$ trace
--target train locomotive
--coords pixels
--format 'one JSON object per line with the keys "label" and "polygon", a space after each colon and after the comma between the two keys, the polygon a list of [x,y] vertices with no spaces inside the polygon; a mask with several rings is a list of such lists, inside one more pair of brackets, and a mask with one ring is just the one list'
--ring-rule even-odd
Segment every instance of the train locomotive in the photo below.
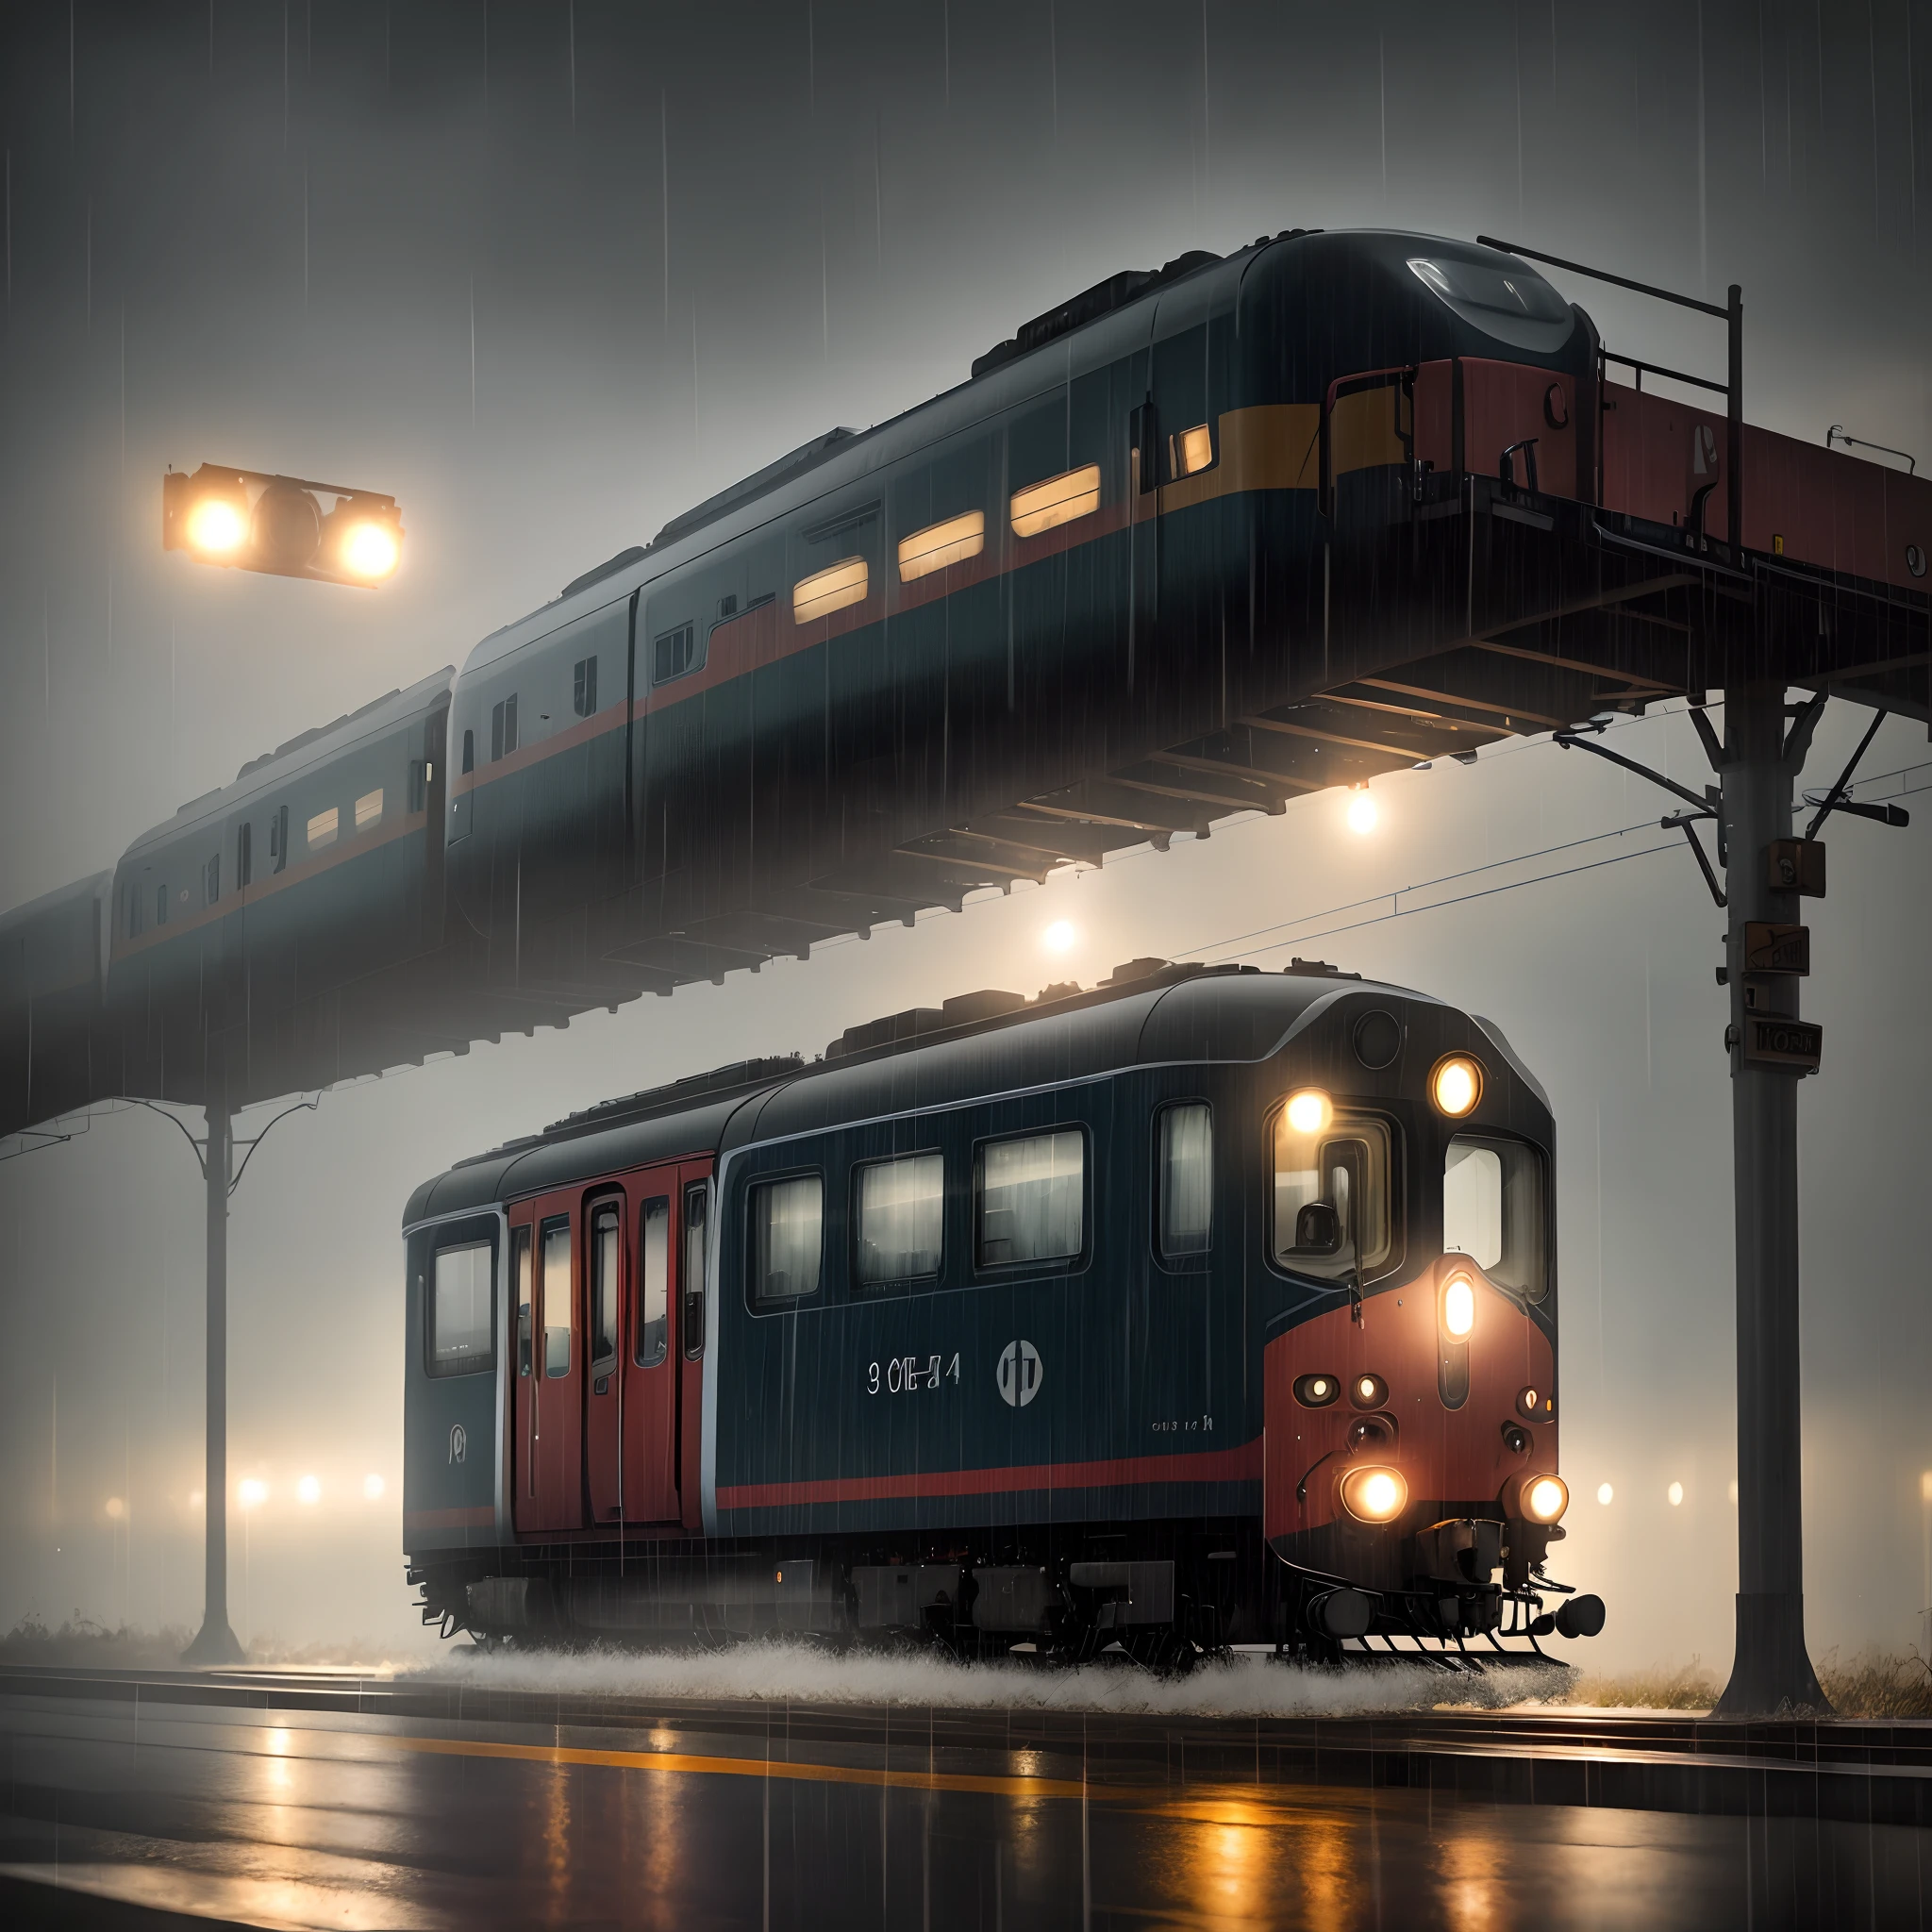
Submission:
{"label": "train locomotive", "polygon": [[1164,1668],[1239,1642],[1332,1658],[1371,1649],[1536,1657],[1541,1635],[1594,1635],[1605,1607],[1548,1574],[1569,1497],[1558,1470],[1552,1110],[1497,1025],[1416,993],[1298,959],[1285,972],[1134,960],[1097,988],[975,993],[850,1029],[819,1058],[752,1061],[597,1108],[456,1167],[417,1189],[407,1208],[405,1549],[425,1621],[492,1642],[715,1642],[787,1631],[1072,1659],[1114,1653]]}

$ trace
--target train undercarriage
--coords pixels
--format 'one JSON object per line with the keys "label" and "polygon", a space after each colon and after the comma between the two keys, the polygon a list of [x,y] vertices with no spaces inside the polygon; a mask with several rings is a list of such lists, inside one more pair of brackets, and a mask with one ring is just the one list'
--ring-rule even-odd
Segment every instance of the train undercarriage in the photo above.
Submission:
{"label": "train undercarriage", "polygon": [[928,1649],[961,1660],[1002,1658],[1070,1665],[1108,1658],[1171,1673],[1241,1646],[1271,1648],[1282,1657],[1324,1663],[1419,1659],[1464,1668],[1510,1662],[1556,1664],[1537,1641],[1549,1635],[1593,1637],[1604,1625],[1603,1603],[1543,1574],[1547,1532],[1479,1516],[1438,1520],[1406,1536],[1379,1535],[1372,1560],[1334,1567],[1278,1556],[1252,1520],[1057,1526],[1050,1530],[720,1541],[629,1538],[530,1545],[412,1565],[423,1618],[448,1637],[465,1629],[487,1647],[721,1647],[763,1638],[792,1637],[827,1645]]}

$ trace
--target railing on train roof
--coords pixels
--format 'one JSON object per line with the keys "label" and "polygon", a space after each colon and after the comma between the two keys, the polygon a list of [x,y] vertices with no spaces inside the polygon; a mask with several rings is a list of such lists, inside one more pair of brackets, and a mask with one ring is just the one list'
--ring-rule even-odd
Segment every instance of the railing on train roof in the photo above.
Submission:
{"label": "railing on train roof", "polygon": [[[1741,289],[1737,283],[1728,286],[1726,305],[1721,306],[1491,237],[1478,235],[1477,244],[1545,264],[1710,316],[1724,322],[1727,328],[1727,381],[1720,383],[1601,350],[1600,361],[1635,369],[1640,390],[1642,373],[1649,373],[1724,394],[1726,399],[1726,499],[1729,539],[1735,549],[1742,550]],[[1598,463],[1603,460],[1598,438]]]}

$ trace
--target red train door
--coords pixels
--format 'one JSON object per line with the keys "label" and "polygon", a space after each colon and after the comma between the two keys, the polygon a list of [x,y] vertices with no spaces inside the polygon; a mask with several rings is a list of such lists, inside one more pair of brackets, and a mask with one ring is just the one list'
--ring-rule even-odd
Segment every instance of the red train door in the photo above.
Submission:
{"label": "red train door", "polygon": [[614,1524],[624,1517],[625,1501],[622,1449],[627,1427],[636,1422],[625,1414],[626,1397],[622,1359],[629,1286],[636,1273],[628,1228],[627,1197],[624,1188],[611,1188],[587,1197],[580,1218],[587,1321],[587,1391],[584,1423],[585,1480],[592,1524]]}
{"label": "red train door", "polygon": [[584,1323],[579,1288],[577,1195],[545,1196],[513,1209],[511,1240],[514,1293],[517,1300],[518,1355],[516,1388],[515,1523],[519,1532],[574,1529],[583,1525]]}
{"label": "red train door", "polygon": [[674,1524],[679,1517],[677,1454],[678,1397],[675,1309],[672,1284],[681,1214],[678,1165],[671,1164],[627,1177],[628,1232],[635,1262],[629,1276],[622,1379],[624,1408],[622,1437],[623,1517],[632,1524]]}

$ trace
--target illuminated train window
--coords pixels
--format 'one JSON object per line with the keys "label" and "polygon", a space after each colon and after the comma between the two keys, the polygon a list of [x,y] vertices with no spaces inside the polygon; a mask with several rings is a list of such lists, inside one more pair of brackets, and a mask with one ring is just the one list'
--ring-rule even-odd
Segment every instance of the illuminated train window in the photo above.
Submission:
{"label": "illuminated train window", "polygon": [[1500,1285],[1540,1300],[1546,1289],[1544,1193],[1541,1157],[1533,1145],[1506,1138],[1462,1134],[1453,1138],[1445,1151],[1442,1188],[1443,1251],[1463,1253]]}
{"label": "illuminated train window", "polygon": [[792,594],[794,622],[803,625],[863,601],[869,593],[869,567],[865,557],[856,556],[841,559],[794,584]]}
{"label": "illuminated train window", "polygon": [[1213,1158],[1211,1108],[1206,1102],[1186,1102],[1167,1106],[1158,1114],[1158,1239],[1160,1255],[1167,1259],[1208,1253],[1211,1243]]}
{"label": "illuminated train window", "polygon": [[543,1374],[548,1378],[562,1378],[570,1374],[573,1327],[573,1284],[571,1223],[567,1216],[545,1220],[541,1230],[541,1277]]}
{"label": "illuminated train window", "polygon": [[985,512],[974,509],[919,530],[903,540],[898,546],[898,565],[901,583],[911,581],[981,554],[984,548]]}
{"label": "illuminated train window", "polygon": [[1096,511],[1100,501],[1101,478],[1100,466],[1094,462],[1014,491],[1010,503],[1011,525],[1016,537],[1032,537]]}
{"label": "illuminated train window", "polygon": [[[1275,1117],[1272,1125],[1274,1168],[1272,1257],[1278,1265],[1326,1278],[1340,1278],[1357,1272],[1365,1278],[1389,1266],[1395,1254],[1394,1214],[1391,1199],[1391,1138],[1388,1124],[1376,1117],[1335,1111],[1325,1126],[1306,1134],[1291,1126],[1286,1107]],[[1306,1215],[1303,1210],[1323,1206],[1333,1210],[1333,1241],[1323,1237],[1331,1224],[1328,1215]]]}
{"label": "illuminated train window", "polygon": [[306,832],[308,847],[311,850],[325,848],[336,841],[340,826],[340,813],[338,808],[331,807],[307,820]]}
{"label": "illuminated train window", "polygon": [[756,1185],[750,1194],[751,1241],[754,1297],[760,1303],[794,1301],[816,1293],[820,1283],[823,1242],[823,1181],[817,1174]]}
{"label": "illuminated train window", "polygon": [[379,823],[383,815],[384,794],[382,787],[357,797],[354,808],[355,828],[358,833]]}
{"label": "illuminated train window", "polygon": [[1214,459],[1212,437],[1209,425],[1204,424],[1169,436],[1170,475],[1177,478],[1196,474],[1211,466]]}
{"label": "illuminated train window", "polygon": [[1076,1259],[1084,1246],[1084,1133],[1074,1127],[1034,1137],[986,1143],[978,1153],[976,1263],[982,1267]]}
{"label": "illuminated train window", "polygon": [[943,1197],[943,1156],[938,1153],[927,1153],[861,1165],[856,1176],[856,1279],[866,1287],[938,1274],[941,1261]]}

